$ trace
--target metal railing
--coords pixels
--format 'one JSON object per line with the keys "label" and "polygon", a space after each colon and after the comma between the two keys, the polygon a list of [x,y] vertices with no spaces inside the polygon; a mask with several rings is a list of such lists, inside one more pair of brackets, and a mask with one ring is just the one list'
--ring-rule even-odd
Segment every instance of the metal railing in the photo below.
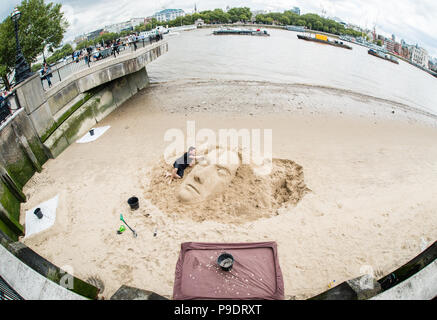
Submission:
{"label": "metal railing", "polygon": [[67,63],[63,62],[57,64],[51,67],[51,71],[42,77],[40,75],[41,82],[44,90],[48,90],[52,86],[62,81],[66,78],[73,74],[99,64],[100,62],[105,61],[110,58],[117,58],[124,55],[146,47],[155,41],[160,41],[152,38],[146,38],[116,46],[114,50],[112,47],[103,49],[99,51],[94,52],[90,55],[86,54],[82,55],[75,60]]}
{"label": "metal railing", "polygon": [[5,280],[0,276],[0,300],[24,300]]}
{"label": "metal railing", "polygon": [[20,104],[15,90],[14,90],[8,94],[4,99],[0,99],[0,128],[7,122],[9,118],[11,118],[14,113],[20,109],[21,109],[21,105]]}

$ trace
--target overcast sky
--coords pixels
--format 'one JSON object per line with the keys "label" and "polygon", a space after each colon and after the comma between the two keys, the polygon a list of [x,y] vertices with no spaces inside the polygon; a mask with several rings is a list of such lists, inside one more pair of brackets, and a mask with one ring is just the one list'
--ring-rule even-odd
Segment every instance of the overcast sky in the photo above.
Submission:
{"label": "overcast sky", "polygon": [[[418,44],[428,50],[430,55],[437,57],[437,0],[431,0],[371,0],[268,0],[248,0],[244,1],[234,0],[154,0],[150,1],[144,0],[52,0],[52,2],[61,3],[66,17],[70,24],[65,40],[70,41],[76,36],[100,28],[106,25],[127,20],[133,17],[142,17],[149,16],[158,11],[165,8],[182,8],[188,13],[192,12],[196,2],[199,11],[217,8],[247,6],[254,10],[258,9],[282,12],[296,6],[300,8],[302,13],[316,13],[321,15],[323,9],[328,17],[338,17],[347,22],[371,29],[376,25],[376,32],[389,36],[394,33],[398,42],[402,39],[411,44]],[[0,14],[1,22],[21,0],[1,0]],[[45,0],[46,4],[51,0]]]}

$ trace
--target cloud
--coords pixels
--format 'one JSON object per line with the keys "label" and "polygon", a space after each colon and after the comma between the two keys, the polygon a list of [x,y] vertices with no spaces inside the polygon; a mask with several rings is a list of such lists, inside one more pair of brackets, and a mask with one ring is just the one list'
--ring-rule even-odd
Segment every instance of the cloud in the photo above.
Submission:
{"label": "cloud", "polygon": [[[418,2],[414,0],[368,0],[364,1],[354,0],[251,0],[244,1],[236,0],[156,0],[152,1],[136,0],[52,0],[63,5],[63,10],[70,24],[66,37],[67,41],[74,39],[78,35],[101,28],[109,24],[125,21],[133,17],[146,17],[164,8],[180,8],[186,11],[191,12],[196,2],[198,10],[207,10],[217,8],[225,9],[227,5],[231,7],[246,6],[252,9],[258,9],[282,12],[295,6],[300,7],[302,13],[314,13],[321,14],[323,9],[328,17],[338,17],[348,22],[372,29],[375,24],[377,32],[388,36],[392,34],[396,35],[397,39],[404,39],[407,43],[418,44],[428,50],[430,54],[437,56],[437,39],[435,33],[437,29],[437,0],[422,0]],[[7,4],[0,7],[0,18],[4,19],[21,0],[7,0]]]}

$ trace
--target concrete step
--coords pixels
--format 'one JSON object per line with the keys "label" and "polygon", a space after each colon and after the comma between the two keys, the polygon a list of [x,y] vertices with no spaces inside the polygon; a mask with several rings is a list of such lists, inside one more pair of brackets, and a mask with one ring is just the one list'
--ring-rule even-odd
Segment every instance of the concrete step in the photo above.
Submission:
{"label": "concrete step", "polygon": [[80,94],[72,100],[57,112],[54,116],[54,120],[57,122],[61,119],[64,114],[68,112],[71,108],[85,98],[86,94],[82,94],[84,93]]}

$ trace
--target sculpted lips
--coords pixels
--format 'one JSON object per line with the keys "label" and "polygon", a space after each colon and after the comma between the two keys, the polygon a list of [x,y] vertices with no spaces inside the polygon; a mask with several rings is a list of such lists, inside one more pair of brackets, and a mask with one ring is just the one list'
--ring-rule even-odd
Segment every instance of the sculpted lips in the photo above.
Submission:
{"label": "sculpted lips", "polygon": [[198,194],[200,195],[200,193],[196,187],[195,187],[191,184],[187,184],[187,188],[193,190]]}

